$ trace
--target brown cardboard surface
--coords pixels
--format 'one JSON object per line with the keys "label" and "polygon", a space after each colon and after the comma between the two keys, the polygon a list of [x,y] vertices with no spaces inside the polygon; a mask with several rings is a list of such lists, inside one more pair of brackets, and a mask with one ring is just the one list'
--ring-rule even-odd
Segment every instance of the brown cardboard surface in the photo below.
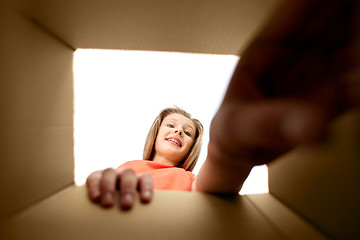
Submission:
{"label": "brown cardboard surface", "polygon": [[244,196],[250,200],[262,213],[267,220],[279,231],[284,238],[290,240],[297,240],[310,239],[314,240],[321,239],[328,239],[323,235],[316,229],[303,219],[296,214],[290,209],[280,202],[270,194],[253,194]]}
{"label": "brown cardboard surface", "polygon": [[1,111],[0,124],[1,133],[0,144],[1,148],[0,155],[0,218],[11,214],[73,183],[73,98],[72,65],[73,51],[65,46],[33,24],[21,14],[21,5],[15,5],[16,1],[2,1],[0,28],[1,33],[0,44],[1,51],[0,58],[0,107]]}
{"label": "brown cardboard surface", "polygon": [[122,212],[116,207],[109,209],[103,209],[88,200],[86,188],[73,186],[66,189],[13,217],[4,225],[6,239],[88,239],[201,239],[283,239],[272,227],[249,201],[241,196],[229,198],[222,198],[206,194],[187,192],[156,191],[152,202],[147,205],[137,203],[130,212]]}
{"label": "brown cardboard surface", "polygon": [[[170,192],[157,192],[150,206],[137,205],[131,212],[121,212],[115,208],[104,210],[88,201],[83,187],[70,187],[58,192],[73,183],[73,128],[72,124],[73,100],[72,65],[73,48],[135,49],[227,54],[237,54],[251,38],[280,0],[208,1],[204,0],[175,2],[157,0],[153,1],[94,1],[76,0],[50,1],[40,0],[16,1],[6,0],[0,2],[0,67],[0,107],[1,111],[0,126],[1,130],[0,147],[0,217],[8,217],[2,221],[2,229],[9,239],[116,239],[122,236],[126,238],[181,239],[276,239],[295,237],[305,224],[309,235],[309,227],[299,218],[303,218],[331,237],[349,239],[360,236],[357,224],[360,198],[359,189],[359,138],[358,119],[352,114],[344,116],[331,132],[325,144],[314,148],[300,148],[270,166],[270,192],[281,202],[298,214],[298,218],[272,198],[238,197],[234,199],[222,199],[215,196],[192,193]],[[293,220],[284,223],[289,217]]]}
{"label": "brown cardboard surface", "polygon": [[283,157],[269,166],[269,189],[272,194],[307,220],[332,237],[339,239],[356,239],[360,237],[360,230],[358,224],[358,220],[360,213],[360,190],[359,186],[360,180],[360,119],[359,112],[354,111],[347,113],[340,117],[330,130],[323,144],[320,144],[316,147],[303,147],[296,150]]}
{"label": "brown cardboard surface", "polygon": [[138,50],[170,51],[221,54],[232,54],[237,55],[245,46],[281,0],[225,0],[221,1],[215,0],[195,0],[171,1],[155,0],[151,1],[137,0],[120,1],[106,0],[101,1],[91,0],[66,0],[58,1],[34,0],[33,8],[29,13],[43,25],[75,48],[127,49]]}

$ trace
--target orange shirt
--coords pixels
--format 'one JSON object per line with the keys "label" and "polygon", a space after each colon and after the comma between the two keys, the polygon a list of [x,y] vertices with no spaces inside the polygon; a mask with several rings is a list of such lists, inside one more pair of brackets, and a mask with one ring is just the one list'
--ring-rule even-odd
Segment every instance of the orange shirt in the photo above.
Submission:
{"label": "orange shirt", "polygon": [[130,161],[123,164],[117,168],[130,168],[134,170],[137,174],[142,173],[148,173],[152,175],[154,182],[154,189],[159,190],[168,190],[187,191],[191,191],[191,186],[194,180],[194,174],[181,168],[166,165],[146,160],[133,160],[135,161]]}

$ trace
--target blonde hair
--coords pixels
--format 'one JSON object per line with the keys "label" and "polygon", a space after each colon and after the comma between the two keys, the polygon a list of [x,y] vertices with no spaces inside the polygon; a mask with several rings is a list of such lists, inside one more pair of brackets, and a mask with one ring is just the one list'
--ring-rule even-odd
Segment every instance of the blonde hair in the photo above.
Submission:
{"label": "blonde hair", "polygon": [[187,171],[192,171],[194,168],[199,157],[201,149],[203,131],[203,127],[200,121],[196,119],[191,118],[191,115],[182,109],[177,107],[171,108],[166,108],[161,111],[154,121],[151,127],[147,136],[144,148],[143,157],[144,160],[152,160],[154,156],[154,147],[157,135],[162,122],[165,117],[171,114],[180,114],[190,119],[193,123],[195,125],[196,131],[193,144],[190,150],[188,155],[181,161],[177,167],[183,168]]}

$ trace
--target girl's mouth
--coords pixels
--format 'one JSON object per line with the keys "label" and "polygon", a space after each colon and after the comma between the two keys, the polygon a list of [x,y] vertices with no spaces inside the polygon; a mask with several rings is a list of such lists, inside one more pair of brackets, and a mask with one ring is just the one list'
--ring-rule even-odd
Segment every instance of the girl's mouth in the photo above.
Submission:
{"label": "girl's mouth", "polygon": [[178,147],[182,147],[181,141],[179,139],[173,138],[167,138],[166,141],[170,142],[178,146]]}

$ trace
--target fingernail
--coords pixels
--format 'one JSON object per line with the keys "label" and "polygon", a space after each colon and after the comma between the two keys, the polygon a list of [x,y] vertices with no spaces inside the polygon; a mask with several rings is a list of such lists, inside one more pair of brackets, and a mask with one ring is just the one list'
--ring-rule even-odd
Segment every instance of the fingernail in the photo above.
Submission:
{"label": "fingernail", "polygon": [[302,139],[304,135],[308,129],[309,122],[311,119],[305,114],[300,112],[294,111],[287,114],[286,115],[283,120],[282,125],[282,131],[285,138],[290,141],[296,143],[302,140]]}
{"label": "fingernail", "polygon": [[152,195],[150,191],[145,191],[143,194],[143,198],[149,199],[150,197],[151,199],[151,195]]}
{"label": "fingernail", "polygon": [[128,193],[126,194],[122,197],[122,203],[123,205],[127,205],[128,206],[133,204],[134,199],[132,195]]}
{"label": "fingernail", "polygon": [[282,125],[283,136],[291,143],[296,144],[308,143],[312,143],[318,141],[322,136],[326,128],[327,121],[326,120],[326,109],[324,110],[317,107],[311,106],[312,107],[301,108],[288,112],[285,116]]}
{"label": "fingernail", "polygon": [[100,200],[101,198],[101,196],[100,191],[96,190],[91,190],[89,193],[90,198],[94,201]]}
{"label": "fingernail", "polygon": [[111,206],[113,202],[113,198],[112,194],[108,192],[108,193],[105,194],[102,199],[102,204],[106,206]]}
{"label": "fingernail", "polygon": [[142,193],[142,200],[141,198],[142,203],[147,203],[151,200],[152,196],[152,192],[150,191],[146,191]]}

